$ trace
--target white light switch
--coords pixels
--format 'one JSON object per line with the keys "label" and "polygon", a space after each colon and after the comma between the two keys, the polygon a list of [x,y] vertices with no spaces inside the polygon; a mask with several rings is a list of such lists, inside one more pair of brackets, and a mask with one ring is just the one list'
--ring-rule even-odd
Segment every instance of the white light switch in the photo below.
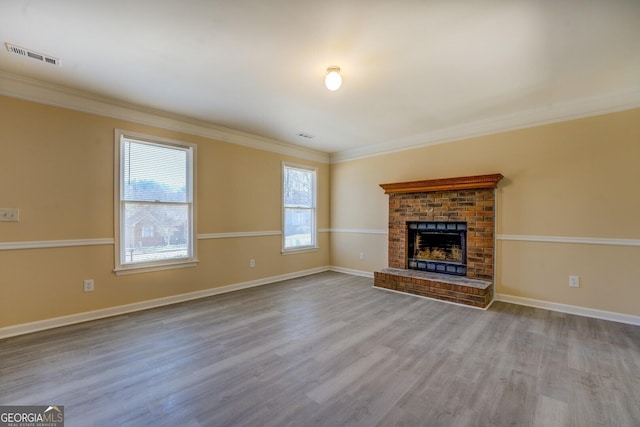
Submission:
{"label": "white light switch", "polygon": [[579,276],[569,276],[569,286],[572,287],[579,287]]}
{"label": "white light switch", "polygon": [[94,290],[94,280],[92,279],[85,279],[83,285],[84,292],[93,292]]}
{"label": "white light switch", "polygon": [[17,208],[0,208],[0,221],[11,222],[18,222],[19,220],[19,209]]}

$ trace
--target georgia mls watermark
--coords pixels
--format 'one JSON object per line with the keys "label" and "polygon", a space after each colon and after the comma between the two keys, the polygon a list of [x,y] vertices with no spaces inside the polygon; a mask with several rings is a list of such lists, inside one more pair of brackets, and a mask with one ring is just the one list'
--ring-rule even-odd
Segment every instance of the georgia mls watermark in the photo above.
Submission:
{"label": "georgia mls watermark", "polygon": [[38,406],[33,405],[29,406],[0,406],[0,427],[64,427],[64,406],[58,405],[40,405]]}

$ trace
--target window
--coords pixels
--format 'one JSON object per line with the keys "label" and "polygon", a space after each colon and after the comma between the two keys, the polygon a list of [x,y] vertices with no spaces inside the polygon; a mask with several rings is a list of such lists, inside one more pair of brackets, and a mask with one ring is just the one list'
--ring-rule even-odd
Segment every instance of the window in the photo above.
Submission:
{"label": "window", "polygon": [[117,130],[116,135],[117,180],[116,185],[116,273],[120,274],[195,265],[194,183],[195,145],[137,134]]}
{"label": "window", "polygon": [[142,237],[153,237],[154,229],[154,227],[152,226],[146,225],[142,227]]}
{"label": "window", "polygon": [[316,223],[316,169],[287,163],[283,163],[283,252],[316,248],[316,236],[317,232]]}

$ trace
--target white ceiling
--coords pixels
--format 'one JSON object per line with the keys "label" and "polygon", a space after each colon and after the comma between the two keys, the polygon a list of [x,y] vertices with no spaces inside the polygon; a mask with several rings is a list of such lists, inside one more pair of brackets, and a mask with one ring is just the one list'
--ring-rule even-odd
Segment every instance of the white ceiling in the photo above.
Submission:
{"label": "white ceiling", "polygon": [[[0,0],[0,40],[61,59],[60,68],[10,53],[4,45],[0,50],[0,71],[183,116],[200,121],[330,153],[357,153],[413,146],[465,134],[526,125],[589,113],[592,109],[611,110],[640,106],[640,0],[353,0],[347,1],[325,0],[172,0]],[[329,65],[341,66],[344,83],[338,92],[328,92],[322,82]],[[312,135],[314,139],[299,138],[300,131]]]}

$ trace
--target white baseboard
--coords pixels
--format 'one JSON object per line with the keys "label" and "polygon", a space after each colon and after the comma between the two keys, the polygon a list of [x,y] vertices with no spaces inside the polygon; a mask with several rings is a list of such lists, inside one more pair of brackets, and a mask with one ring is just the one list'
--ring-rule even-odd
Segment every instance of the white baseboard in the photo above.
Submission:
{"label": "white baseboard", "polygon": [[600,310],[545,301],[533,299],[502,294],[495,294],[495,301],[499,301],[538,308],[565,313],[600,319],[640,326],[640,316],[629,315],[625,314]]}
{"label": "white baseboard", "polygon": [[[97,310],[17,325],[0,328],[0,339],[89,321],[169,305],[244,289],[255,287],[323,272],[330,271],[370,278],[374,277],[372,272],[363,271],[334,266],[325,266],[316,268],[219,287],[188,293]],[[624,323],[640,326],[640,316],[636,316],[538,300],[501,294],[495,294],[495,301],[499,301],[583,316]]]}
{"label": "white baseboard", "polygon": [[374,273],[370,272],[352,269],[334,266],[330,266],[329,269],[331,271],[348,274],[353,275],[370,278],[374,278]]}
{"label": "white baseboard", "polygon": [[275,276],[219,287],[140,302],[59,317],[17,325],[0,328],[0,339],[11,337],[83,322],[159,307],[230,292],[259,286],[318,273],[331,270],[328,266],[311,269]]}

